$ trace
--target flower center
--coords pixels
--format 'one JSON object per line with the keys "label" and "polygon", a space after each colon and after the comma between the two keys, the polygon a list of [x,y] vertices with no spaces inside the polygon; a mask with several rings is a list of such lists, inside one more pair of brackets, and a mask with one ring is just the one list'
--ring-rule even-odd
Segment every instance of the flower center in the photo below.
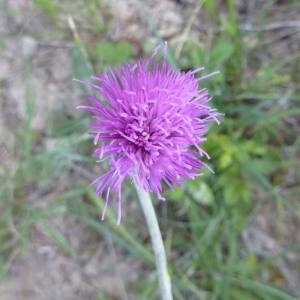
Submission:
{"label": "flower center", "polygon": [[169,131],[166,123],[165,125],[164,119],[159,119],[155,118],[150,120],[143,116],[141,117],[137,117],[133,120],[129,120],[125,123],[121,134],[126,140],[125,144],[126,150],[129,154],[137,155],[137,157],[140,157],[147,166],[151,166],[158,160],[161,155],[165,145],[167,145],[167,148],[173,145],[171,139],[170,141],[171,136],[170,129]]}
{"label": "flower center", "polygon": [[145,126],[145,124],[140,124],[130,123],[132,124],[127,124],[125,128],[125,133],[136,146],[144,148],[144,150],[149,150],[147,151],[151,150],[146,148],[151,145],[150,140],[149,126]]}

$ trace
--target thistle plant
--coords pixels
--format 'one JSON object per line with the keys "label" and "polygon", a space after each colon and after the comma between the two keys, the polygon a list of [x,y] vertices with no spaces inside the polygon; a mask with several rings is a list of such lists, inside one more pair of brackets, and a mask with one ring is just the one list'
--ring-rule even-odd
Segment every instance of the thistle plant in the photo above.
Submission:
{"label": "thistle plant", "polygon": [[[184,72],[175,69],[167,63],[166,53],[167,49],[165,45],[155,49],[150,57],[123,66],[108,69],[105,73],[92,77],[90,82],[82,82],[91,88],[95,93],[87,96],[88,103],[79,107],[88,111],[93,115],[90,132],[94,139],[95,149],[94,154],[100,161],[107,160],[108,168],[107,172],[95,179],[96,193],[103,196],[105,204],[101,219],[104,219],[106,209],[112,193],[116,195],[118,203],[118,224],[121,220],[122,208],[122,183],[127,176],[131,178],[137,190],[139,199],[149,230],[155,255],[158,274],[161,298],[165,300],[172,299],[171,286],[167,268],[167,261],[160,231],[149,192],[153,192],[159,200],[166,200],[162,195],[163,185],[170,187],[181,184],[185,179],[193,179],[200,175],[199,169],[208,166],[202,161],[203,157],[210,157],[200,146],[206,139],[205,135],[211,122],[218,123],[219,113],[209,105],[210,97],[206,88],[199,89],[200,83],[217,72],[202,76],[196,76],[205,69],[201,68],[192,71]],[[157,54],[162,49],[163,57],[161,62],[157,62]]]}

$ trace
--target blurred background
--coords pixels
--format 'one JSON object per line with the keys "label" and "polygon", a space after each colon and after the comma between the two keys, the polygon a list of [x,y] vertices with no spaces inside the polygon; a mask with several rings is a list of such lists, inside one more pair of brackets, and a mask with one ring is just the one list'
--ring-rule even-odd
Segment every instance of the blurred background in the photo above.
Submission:
{"label": "blurred background", "polygon": [[107,67],[124,63],[149,54],[163,39],[169,42],[169,62],[184,71],[206,65],[207,72],[220,70],[221,74],[204,82],[214,99],[211,103],[225,114],[221,126],[212,126],[204,148],[213,158],[207,162],[215,171],[214,175],[204,170],[204,175],[173,190],[165,190],[166,204],[154,200],[168,254],[175,299],[235,300],[270,299],[300,299],[300,293],[300,159],[300,105],[300,1],[276,0],[88,0],[0,0],[0,285],[0,299],[44,300],[119,299],[157,299],[157,279],[147,230],[134,190],[128,181],[124,186],[123,222],[117,227],[114,207],[109,210],[105,222],[101,222],[102,199],[96,196],[89,184],[106,166],[96,164],[91,155],[93,147],[87,132],[90,116],[74,108],[85,101],[85,90],[73,78],[87,79],[90,75],[104,71]]}

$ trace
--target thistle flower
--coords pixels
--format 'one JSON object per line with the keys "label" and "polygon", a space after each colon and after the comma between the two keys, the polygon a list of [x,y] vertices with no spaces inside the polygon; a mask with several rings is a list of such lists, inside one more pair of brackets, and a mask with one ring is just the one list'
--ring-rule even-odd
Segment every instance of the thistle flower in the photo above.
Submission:
{"label": "thistle flower", "polygon": [[100,160],[107,159],[109,167],[108,171],[100,176],[92,183],[96,185],[96,194],[104,194],[106,190],[105,203],[102,218],[103,220],[109,197],[110,191],[116,192],[118,196],[118,222],[120,222],[121,214],[121,187],[124,180],[128,175],[144,190],[154,192],[160,200],[165,200],[162,196],[163,183],[170,187],[180,184],[184,179],[193,178],[199,175],[199,170],[207,165],[200,159],[208,154],[199,146],[206,140],[205,136],[209,123],[214,122],[218,123],[218,112],[207,104],[210,100],[207,88],[198,89],[199,82],[215,74],[215,73],[196,78],[196,74],[205,68],[200,68],[193,71],[184,72],[175,69],[166,62],[166,46],[164,46],[162,63],[158,63],[155,59],[160,47],[156,48],[148,59],[141,59],[134,63],[110,69],[105,73],[91,77],[95,83],[83,82],[95,91],[95,95],[88,95],[89,104],[78,107],[89,111],[93,116],[91,133],[94,138],[95,149],[94,153]]}

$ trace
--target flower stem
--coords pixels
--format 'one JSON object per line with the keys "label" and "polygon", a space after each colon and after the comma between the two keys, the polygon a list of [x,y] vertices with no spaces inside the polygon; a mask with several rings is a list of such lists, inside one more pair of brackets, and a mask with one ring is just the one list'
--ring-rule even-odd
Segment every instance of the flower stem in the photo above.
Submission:
{"label": "flower stem", "polygon": [[162,300],[172,300],[173,298],[171,290],[171,284],[170,279],[167,268],[167,260],[162,238],[157,219],[150,196],[148,192],[147,192],[135,182],[135,186],[137,191],[139,200],[146,220],[149,232],[151,237],[152,245],[154,252],[158,277],[160,292]]}

